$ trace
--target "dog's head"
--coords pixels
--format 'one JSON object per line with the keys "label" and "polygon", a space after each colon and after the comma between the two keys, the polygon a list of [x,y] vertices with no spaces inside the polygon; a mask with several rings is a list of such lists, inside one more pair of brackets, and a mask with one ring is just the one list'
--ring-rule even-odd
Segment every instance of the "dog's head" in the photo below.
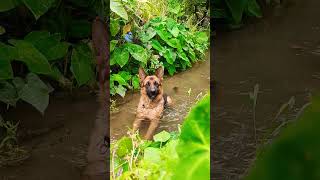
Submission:
{"label": "dog's head", "polygon": [[154,100],[157,96],[162,94],[162,84],[164,71],[162,67],[161,67],[156,70],[155,75],[153,75],[147,76],[145,72],[142,68],[139,68],[139,76],[141,89],[141,93],[148,96],[151,100]]}

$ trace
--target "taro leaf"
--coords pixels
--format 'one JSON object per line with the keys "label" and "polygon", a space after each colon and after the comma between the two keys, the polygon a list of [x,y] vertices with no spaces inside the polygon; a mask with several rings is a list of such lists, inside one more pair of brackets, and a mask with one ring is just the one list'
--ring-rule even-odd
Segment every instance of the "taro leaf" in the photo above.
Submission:
{"label": "taro leaf", "polygon": [[127,42],[126,46],[128,50],[134,59],[135,59],[145,64],[146,64],[149,57],[148,56],[148,52],[141,46],[136,44],[128,43]]}
{"label": "taro leaf", "polygon": [[126,20],[128,20],[128,15],[125,9],[123,4],[122,4],[121,0],[110,0],[110,7],[111,11],[112,11],[121,17]]}
{"label": "taro leaf", "polygon": [[0,81],[0,101],[1,101],[12,106],[15,106],[17,99],[18,101],[18,96],[15,87],[13,85],[6,81],[2,81],[1,83]]}
{"label": "taro leaf", "polygon": [[262,152],[260,152],[254,165],[250,170],[247,177],[243,179],[250,180],[271,180],[269,179],[280,180],[316,180],[320,178],[320,140],[319,142],[320,134],[320,96],[318,95],[312,98],[311,105],[307,106],[300,117],[295,121],[291,123],[286,127],[282,129],[282,131],[277,138],[273,140],[271,144],[264,148]]}
{"label": "taro leaf", "polygon": [[13,77],[13,73],[10,61],[9,59],[4,59],[0,58],[0,80],[12,79]]}
{"label": "taro leaf", "polygon": [[118,48],[114,50],[111,56],[110,63],[110,65],[114,65],[116,63],[122,68],[124,66],[128,63],[129,57],[129,53],[127,49],[123,48]]}
{"label": "taro leaf", "polygon": [[127,85],[127,83],[125,79],[119,74],[112,74],[110,78],[111,81],[115,81],[119,83],[121,85]]}
{"label": "taro leaf", "polygon": [[156,40],[152,40],[151,44],[153,48],[159,51],[160,52],[164,52],[165,50],[163,46]]}
{"label": "taro leaf", "polygon": [[37,110],[43,114],[49,103],[49,93],[50,91],[48,87],[36,74],[30,73],[29,73],[26,78],[26,82],[27,83],[23,84],[24,83],[22,79],[17,78],[13,81],[18,91],[18,94],[21,99],[35,107]]}
{"label": "taro leaf", "polygon": [[167,41],[166,42],[168,45],[174,48],[178,48],[176,49],[180,50],[182,49],[182,47],[179,40],[175,38],[171,38],[173,39],[170,39]]}
{"label": "taro leaf", "polygon": [[74,38],[78,38],[81,39],[90,37],[91,33],[91,25],[92,25],[89,21],[85,20],[72,20],[70,25],[69,36]]}
{"label": "taro leaf", "polygon": [[156,32],[160,37],[160,38],[166,42],[170,41],[169,40],[172,36],[170,33],[161,28],[156,28],[156,30],[155,28]]}
{"label": "taro leaf", "polygon": [[178,56],[182,59],[187,62],[189,62],[189,60],[186,55],[183,51],[178,51]]}
{"label": "taro leaf", "polygon": [[90,49],[87,44],[80,44],[75,48],[74,48],[72,53],[71,60],[71,65],[70,69],[74,76],[79,86],[83,85],[87,83],[91,80],[94,79],[94,74],[92,66],[93,59],[93,55],[91,50]]}
{"label": "taro leaf", "polygon": [[160,156],[160,152],[159,148],[149,147],[147,147],[144,151],[144,160],[150,162],[155,163],[159,163],[161,160]]}
{"label": "taro leaf", "polygon": [[17,0],[2,0],[0,3],[0,12],[4,12],[12,9],[16,7],[18,4]]}
{"label": "taro leaf", "polygon": [[133,76],[132,79],[132,85],[134,89],[139,89],[140,86],[139,79],[137,76]]}
{"label": "taro leaf", "polygon": [[157,142],[165,142],[169,140],[171,136],[170,133],[169,133],[166,131],[161,131],[161,132],[153,136],[154,141]]}
{"label": "taro leaf", "polygon": [[28,41],[22,40],[9,40],[10,43],[14,45],[17,49],[18,53],[18,56],[16,60],[22,61],[22,62],[26,63],[27,66],[30,71],[34,73],[41,74],[48,74],[52,73],[52,70],[49,63],[48,62],[47,58],[37,49],[35,48],[33,44],[29,43]]}
{"label": "taro leaf", "polygon": [[126,92],[126,88],[125,88],[121,85],[117,85],[119,86],[115,87],[116,93],[120,95],[122,97],[124,97]]}
{"label": "taro leaf", "polygon": [[120,30],[119,20],[117,19],[110,19],[110,31],[112,36],[115,36]]}
{"label": "taro leaf", "polygon": [[243,15],[243,13],[248,4],[248,0],[225,0],[226,3],[230,11],[233,18],[235,24],[239,24],[241,22]]}
{"label": "taro leaf", "polygon": [[4,59],[11,60],[18,59],[19,56],[17,48],[7,45],[1,42],[0,43],[0,59]]}
{"label": "taro leaf", "polygon": [[197,60],[196,57],[195,53],[190,47],[188,51],[189,58],[190,58],[192,62],[195,62]]}
{"label": "taro leaf", "polygon": [[140,38],[142,42],[147,42],[151,39],[156,35],[156,31],[151,27],[149,27],[146,32],[141,35]]}
{"label": "taro leaf", "polygon": [[170,65],[166,68],[170,76],[173,76],[176,71],[176,69],[174,65]]}
{"label": "taro leaf", "polygon": [[112,53],[115,48],[118,42],[118,40],[111,40],[110,43],[110,53],[111,51]]}
{"label": "taro leaf", "polygon": [[48,11],[56,1],[57,0],[22,0],[24,3],[32,13],[36,19],[37,19]]}
{"label": "taro leaf", "polygon": [[6,31],[4,27],[0,25],[0,35],[4,34]]}
{"label": "taro leaf", "polygon": [[166,59],[166,60],[169,64],[173,64],[176,58],[176,56],[175,51],[174,53],[172,49],[166,49],[165,53],[163,55]]}
{"label": "taro leaf", "polygon": [[133,145],[132,147],[132,140],[128,137],[122,137],[119,141],[118,139],[117,146],[118,147],[116,152],[118,157],[122,157],[129,153],[132,149]]}
{"label": "taro leaf", "polygon": [[180,160],[178,164],[174,175],[172,179],[183,179],[187,180],[196,179],[210,179],[210,95],[206,95],[203,99],[198,102],[193,108],[185,120],[182,127],[178,147],[177,145],[177,150]]}
{"label": "taro leaf", "polygon": [[195,35],[195,39],[197,43],[202,44],[208,42],[208,37],[206,33],[204,32],[196,32]]}
{"label": "taro leaf", "polygon": [[58,68],[59,67],[53,66],[52,69],[52,73],[48,75],[50,77],[64,85],[65,85],[65,84],[67,80],[64,76],[60,71]]}
{"label": "taro leaf", "polygon": [[65,42],[60,42],[61,38],[61,35],[57,33],[55,34],[50,35],[50,33],[46,31],[33,31],[28,34],[24,39],[29,42],[33,44],[42,54],[46,56],[46,57],[49,61],[58,59],[63,58],[66,54],[70,45],[69,43]]}
{"label": "taro leaf", "polygon": [[248,0],[248,4],[247,9],[248,15],[251,16],[261,18],[262,16],[262,12],[260,7],[256,0]]}
{"label": "taro leaf", "polygon": [[177,26],[176,26],[171,29],[169,29],[169,32],[175,37],[177,37],[179,34],[179,30]]}
{"label": "taro leaf", "polygon": [[131,74],[129,72],[125,71],[121,71],[118,73],[125,81],[129,81],[131,78]]}

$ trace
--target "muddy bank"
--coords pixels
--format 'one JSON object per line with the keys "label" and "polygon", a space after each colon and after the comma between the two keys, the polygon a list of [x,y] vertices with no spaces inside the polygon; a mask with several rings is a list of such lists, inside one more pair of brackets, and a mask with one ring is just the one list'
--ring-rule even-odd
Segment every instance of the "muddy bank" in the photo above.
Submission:
{"label": "muddy bank", "polygon": [[[208,55],[205,60],[197,63],[193,65],[193,67],[183,72],[178,73],[171,77],[165,75],[163,84],[164,88],[164,92],[169,95],[173,99],[174,103],[173,107],[165,110],[163,118],[161,120],[160,125],[156,132],[164,130],[170,131],[177,130],[178,124],[182,124],[183,119],[197,100],[204,95],[209,91],[210,73],[210,56]],[[139,92],[130,92],[123,98],[119,98],[115,99],[118,105],[117,107],[118,111],[111,114],[111,123],[110,121],[111,129],[111,135],[112,139],[116,139],[126,134],[128,128],[132,128],[132,124],[134,120],[136,110],[140,96]],[[144,123],[141,129],[142,133],[145,133],[148,123]]]}
{"label": "muddy bank", "polygon": [[[292,1],[290,6],[276,9],[273,13],[253,24],[249,24],[241,30],[225,33],[218,32],[215,41],[215,53],[213,70],[214,76],[218,83],[216,88],[217,96],[214,109],[213,150],[213,179],[240,179],[254,159],[257,145],[255,141],[255,137],[259,145],[278,126],[283,122],[294,118],[294,114],[307,102],[310,94],[320,88],[319,74],[320,70],[320,18],[319,8],[320,0]],[[257,101],[256,112],[256,128],[254,128],[252,103],[249,98],[249,92],[253,90],[255,84],[259,84],[260,88]],[[274,119],[282,104],[286,103],[293,95],[296,100],[294,108],[279,118]]]}
{"label": "muddy bank", "polygon": [[50,97],[50,103],[44,115],[43,116],[28,104],[18,104],[16,108],[11,109],[3,118],[15,121],[20,121],[19,140],[21,145],[31,152],[31,157],[21,164],[10,167],[0,167],[0,179],[13,180],[54,180],[58,179],[62,180],[79,179],[83,168],[86,163],[86,151],[91,128],[95,119],[97,110],[99,105],[94,94],[84,90],[77,93],[72,97],[67,93],[59,93]]}

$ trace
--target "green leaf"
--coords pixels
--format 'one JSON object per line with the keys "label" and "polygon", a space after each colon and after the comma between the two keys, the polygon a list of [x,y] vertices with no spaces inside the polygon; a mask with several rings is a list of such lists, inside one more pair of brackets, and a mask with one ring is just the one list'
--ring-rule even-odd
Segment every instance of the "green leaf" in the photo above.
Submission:
{"label": "green leaf", "polygon": [[174,65],[171,65],[167,67],[168,72],[170,76],[173,76],[176,71],[176,69]]}
{"label": "green leaf", "polygon": [[36,19],[37,19],[48,11],[52,6],[55,2],[57,0],[22,0],[24,3],[30,10]]}
{"label": "green leaf", "polygon": [[148,53],[142,46],[135,44],[127,43],[126,46],[128,50],[133,57],[135,59],[139,61],[144,63],[145,64],[147,63],[149,56],[148,58]]}
{"label": "green leaf", "polygon": [[174,53],[172,49],[166,49],[165,53],[163,55],[166,59],[166,60],[169,64],[173,64],[176,58],[176,56],[175,51]]}
{"label": "green leaf", "polygon": [[110,31],[112,36],[115,36],[120,30],[119,20],[117,19],[110,19]]}
{"label": "green leaf", "polygon": [[248,15],[251,16],[261,18],[262,16],[262,12],[260,7],[256,0],[248,0],[248,4],[247,9]]}
{"label": "green leaf", "polygon": [[15,46],[17,48],[18,52],[18,56],[16,60],[22,61],[22,62],[26,63],[27,66],[30,71],[34,73],[41,74],[48,74],[52,73],[52,70],[50,64],[49,64],[47,59],[40,51],[35,48],[33,44],[29,43],[28,41],[20,40],[10,40],[9,42]]}
{"label": "green leaf", "polygon": [[61,38],[61,35],[57,33],[55,34],[50,35],[50,33],[46,31],[31,31],[25,38],[25,40],[33,44],[42,54],[46,56],[46,58],[50,61],[58,59],[63,58],[66,54],[70,45],[69,43],[65,42],[60,42]]}
{"label": "green leaf", "polygon": [[0,35],[4,34],[6,31],[4,27],[0,25]]}
{"label": "green leaf", "polygon": [[151,44],[153,48],[159,51],[160,52],[164,52],[165,50],[163,46],[159,43],[160,42],[156,40],[152,40]]}
{"label": "green leaf", "polygon": [[151,27],[149,27],[146,32],[141,34],[140,37],[141,41],[143,42],[147,42],[151,39],[157,34],[155,30]]}
{"label": "green leaf", "polygon": [[169,133],[166,131],[161,131],[161,132],[153,136],[154,141],[157,142],[165,142],[169,140],[171,136],[170,133]]}
{"label": "green leaf", "polygon": [[119,74],[111,74],[110,80],[112,81],[116,81],[117,82],[121,85],[127,85],[127,83],[125,79]]}
{"label": "green leaf", "polygon": [[159,163],[161,161],[160,154],[160,150],[157,148],[149,147],[145,149],[144,152],[144,160],[150,162],[155,163]]}
{"label": "green leaf", "polygon": [[81,86],[87,83],[91,80],[94,79],[94,74],[92,66],[93,61],[93,57],[91,49],[85,44],[80,44],[75,48],[74,48],[72,53],[71,60],[71,65],[70,69],[74,76],[77,81],[78,85]]}
{"label": "green leaf", "polygon": [[29,73],[26,78],[26,83],[22,84],[23,81],[18,79],[17,78],[14,82],[15,85],[18,90],[18,94],[21,99],[35,107],[37,110],[43,114],[49,103],[49,93],[50,91],[47,85],[43,83],[41,79],[35,74],[31,73]]}
{"label": "green leaf", "polygon": [[183,179],[187,180],[196,179],[210,179],[210,95],[206,95],[202,100],[198,102],[194,108],[193,107],[182,126],[181,133],[177,150],[180,160],[178,164],[174,175],[172,179]]}
{"label": "green leaf", "polygon": [[133,148],[132,141],[129,137],[122,137],[121,139],[117,141],[117,148],[116,153],[118,157],[122,157],[124,156],[130,152],[131,152],[132,148]]}
{"label": "green leaf", "polygon": [[179,30],[177,26],[173,27],[173,29],[169,29],[169,31],[174,37],[178,37],[179,33]]}
{"label": "green leaf", "polygon": [[208,37],[206,33],[204,32],[196,32],[194,36],[195,36],[195,39],[197,43],[202,44],[208,42]]}
{"label": "green leaf", "polygon": [[115,61],[121,68],[127,64],[129,59],[129,52],[124,48],[118,48],[114,50],[111,56],[110,65],[113,65]]}
{"label": "green leaf", "polygon": [[140,87],[139,78],[137,76],[133,76],[132,79],[132,85],[134,88],[135,89],[139,89]]}
{"label": "green leaf", "polygon": [[122,0],[110,0],[110,7],[111,11],[112,11],[121,17],[126,20],[128,20],[128,16],[127,12],[124,7],[124,6],[121,1]]}
{"label": "green leaf", "polygon": [[10,61],[9,59],[4,59],[0,58],[0,80],[12,79],[13,77],[13,73]]}
{"label": "green leaf", "polygon": [[165,28],[156,28],[156,30],[155,28],[156,32],[160,37],[160,38],[166,42],[170,40],[169,39],[173,36],[168,32],[163,29]]}
{"label": "green leaf", "polygon": [[125,71],[121,71],[118,73],[125,81],[129,81],[131,78],[131,74],[129,72]]}
{"label": "green leaf", "polygon": [[226,3],[230,11],[233,18],[235,24],[239,24],[241,22],[243,15],[243,13],[246,7],[247,7],[248,1],[249,0],[225,0]]}
{"label": "green leaf", "polygon": [[121,85],[117,85],[119,86],[115,87],[116,93],[120,95],[122,97],[124,97],[126,92],[126,88],[125,88]]}
{"label": "green leaf", "polygon": [[15,87],[13,85],[6,81],[2,81],[1,83],[0,81],[0,101],[1,101],[12,106],[15,106],[17,101],[19,98],[16,91]]}
{"label": "green leaf", "polygon": [[118,42],[118,40],[111,40],[110,43],[110,53],[113,52],[113,51],[115,48]]}
{"label": "green leaf", "polygon": [[179,51],[181,52],[178,51],[178,55],[180,58],[187,62],[189,62],[189,60],[186,55],[183,51]]}
{"label": "green leaf", "polygon": [[0,3],[0,12],[4,12],[10,10],[14,8],[18,5],[18,2],[15,0],[2,0]]}
{"label": "green leaf", "polygon": [[19,56],[17,48],[7,45],[1,42],[0,43],[0,59],[4,59],[11,60],[18,59]]}

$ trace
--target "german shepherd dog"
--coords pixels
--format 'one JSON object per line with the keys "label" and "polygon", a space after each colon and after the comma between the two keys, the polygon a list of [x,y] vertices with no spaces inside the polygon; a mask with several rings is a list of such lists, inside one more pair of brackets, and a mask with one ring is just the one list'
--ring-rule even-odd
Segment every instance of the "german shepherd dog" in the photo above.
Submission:
{"label": "german shepherd dog", "polygon": [[134,132],[139,129],[142,121],[145,120],[151,121],[149,127],[145,136],[145,140],[146,139],[150,140],[159,124],[159,122],[163,114],[163,109],[168,105],[169,107],[172,103],[171,98],[163,93],[163,85],[162,87],[163,79],[164,69],[161,67],[156,70],[155,75],[147,76],[145,72],[142,68],[139,68],[139,77],[141,90],[140,91],[141,95],[139,103],[137,108],[136,117],[133,124],[133,130]]}

